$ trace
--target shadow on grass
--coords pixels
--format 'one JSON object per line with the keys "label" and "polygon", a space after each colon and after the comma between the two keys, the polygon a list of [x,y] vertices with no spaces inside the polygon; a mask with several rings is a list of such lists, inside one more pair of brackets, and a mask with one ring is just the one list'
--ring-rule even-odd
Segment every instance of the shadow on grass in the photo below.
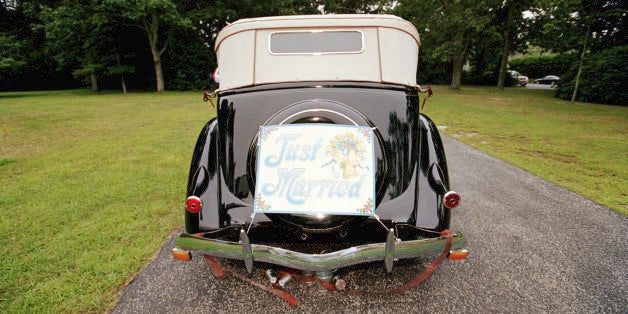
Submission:
{"label": "shadow on grass", "polygon": [[39,96],[44,96],[50,92],[36,92],[26,91],[24,92],[0,92],[0,99],[8,99],[23,98]]}

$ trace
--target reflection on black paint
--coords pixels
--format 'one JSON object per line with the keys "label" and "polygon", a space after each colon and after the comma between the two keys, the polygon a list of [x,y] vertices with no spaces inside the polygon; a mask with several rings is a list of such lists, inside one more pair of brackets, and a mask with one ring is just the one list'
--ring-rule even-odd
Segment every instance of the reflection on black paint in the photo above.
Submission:
{"label": "reflection on black paint", "polygon": [[234,134],[234,121],[236,110],[234,109],[233,102],[229,103],[227,99],[223,99],[221,103],[218,115],[219,115],[220,153],[221,159],[221,165],[223,173],[224,184],[232,191],[234,191],[234,171],[236,164],[233,150],[234,150],[233,140]]}
{"label": "reflection on black paint", "polygon": [[388,130],[388,139],[385,143],[389,158],[389,196],[391,199],[401,195],[410,183],[413,173],[418,154],[417,149],[418,133],[416,129],[418,114],[418,106],[417,97],[408,95],[406,98],[405,119],[400,118],[397,111],[392,111],[389,113]]}

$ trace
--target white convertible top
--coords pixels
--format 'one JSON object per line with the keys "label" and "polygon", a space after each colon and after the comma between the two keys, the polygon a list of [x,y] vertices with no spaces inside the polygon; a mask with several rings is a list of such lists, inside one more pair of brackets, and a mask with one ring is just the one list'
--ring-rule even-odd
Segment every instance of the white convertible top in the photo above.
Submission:
{"label": "white convertible top", "polygon": [[420,42],[418,31],[411,23],[393,15],[377,15],[357,14],[355,15],[313,15],[268,17],[239,20],[227,26],[217,35],[215,47],[220,75],[220,89],[224,90],[254,85],[283,82],[312,81],[361,81],[399,84],[409,86],[416,86],[416,72]]}

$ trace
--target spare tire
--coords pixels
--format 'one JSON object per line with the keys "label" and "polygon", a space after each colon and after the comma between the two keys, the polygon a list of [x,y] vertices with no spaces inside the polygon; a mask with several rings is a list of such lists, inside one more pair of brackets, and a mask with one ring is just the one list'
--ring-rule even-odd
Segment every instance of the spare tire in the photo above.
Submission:
{"label": "spare tire", "polygon": [[[292,124],[323,123],[373,127],[364,115],[353,108],[335,101],[320,99],[313,99],[299,102],[288,106],[276,113],[264,122],[263,126],[275,125]],[[325,233],[338,231],[349,224],[363,220],[364,216],[331,215],[283,214],[264,214],[274,222],[291,226],[308,233]],[[376,139],[374,149],[376,164],[376,204],[380,201],[383,195],[384,183],[387,169],[381,133],[376,128],[374,134]],[[257,164],[257,151],[258,133],[251,143],[247,160],[249,185],[254,192]]]}

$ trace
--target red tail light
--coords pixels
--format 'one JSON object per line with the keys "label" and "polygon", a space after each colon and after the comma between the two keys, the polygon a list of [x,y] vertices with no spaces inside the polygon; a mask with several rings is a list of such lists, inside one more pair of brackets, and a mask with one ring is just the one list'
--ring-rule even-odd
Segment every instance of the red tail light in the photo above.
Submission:
{"label": "red tail light", "polygon": [[459,194],[453,191],[446,192],[443,198],[444,202],[444,206],[450,209],[452,209],[459,205],[460,199],[460,198]]}
{"label": "red tail light", "polygon": [[201,211],[202,207],[202,202],[200,198],[196,196],[191,196],[187,198],[186,203],[186,209],[191,213],[197,213]]}

